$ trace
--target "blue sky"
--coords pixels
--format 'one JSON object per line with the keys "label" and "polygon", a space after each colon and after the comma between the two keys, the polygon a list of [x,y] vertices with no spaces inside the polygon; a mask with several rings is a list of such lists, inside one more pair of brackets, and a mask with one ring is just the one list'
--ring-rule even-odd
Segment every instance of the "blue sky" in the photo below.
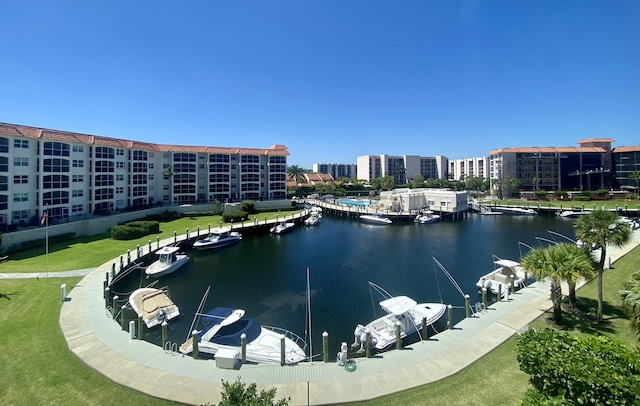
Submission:
{"label": "blue sky", "polygon": [[1,3],[0,46],[3,57],[0,66],[0,121],[98,135],[167,144],[265,148],[275,144],[285,144],[290,151],[289,164],[311,169],[313,163],[355,163],[358,155],[443,155],[452,159],[483,156],[496,147],[575,146],[580,139],[607,137],[615,139],[614,146],[640,145],[640,4],[637,0],[407,1],[148,1],[13,1]]}

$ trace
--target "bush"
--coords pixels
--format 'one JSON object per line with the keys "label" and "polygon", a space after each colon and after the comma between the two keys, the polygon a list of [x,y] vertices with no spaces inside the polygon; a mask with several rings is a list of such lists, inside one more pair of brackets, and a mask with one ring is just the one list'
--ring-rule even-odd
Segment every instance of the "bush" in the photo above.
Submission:
{"label": "bush", "polygon": [[244,221],[248,219],[248,213],[244,211],[234,211],[236,212],[223,213],[222,218],[224,222],[229,223],[236,222],[240,222]]}
{"label": "bush", "polygon": [[544,190],[538,190],[536,191],[535,192],[536,198],[540,199],[541,200],[545,200],[546,198],[547,192]]}
{"label": "bush", "polygon": [[248,213],[255,213],[255,202],[251,200],[245,200],[241,202],[240,209],[245,212]]}
{"label": "bush", "polygon": [[590,196],[578,195],[579,196],[575,196],[573,200],[578,201],[589,201],[591,200]]}
{"label": "bush", "polygon": [[218,406],[258,406],[287,406],[291,398],[282,398],[276,401],[276,389],[272,388],[267,390],[262,390],[258,393],[256,384],[252,383],[247,386],[241,382],[239,376],[234,383],[222,382],[224,391],[220,394],[222,399]]}
{"label": "bush", "polygon": [[170,221],[177,219],[181,217],[181,215],[179,212],[172,210],[166,210],[158,214],[148,215],[144,217],[144,220],[149,221],[165,222]]}
{"label": "bush", "polygon": [[[529,381],[536,391],[548,401],[565,400],[570,404],[593,405],[640,405],[640,354],[616,340],[603,336],[575,336],[547,328],[543,330],[530,330],[517,339],[517,358],[521,370],[529,375]],[[528,393],[523,400],[523,405],[528,398],[536,404],[542,404],[536,394]]]}
{"label": "bush", "polygon": [[586,190],[580,192],[580,196],[589,197],[590,199],[591,195],[591,192]]}
{"label": "bush", "polygon": [[111,228],[111,238],[117,240],[130,240],[139,238],[151,234],[155,234],[160,233],[159,222],[155,221],[135,221],[122,225],[118,225]]}
{"label": "bush", "polygon": [[597,195],[600,196],[608,196],[609,194],[609,190],[607,189],[598,189],[596,192]]}
{"label": "bush", "polygon": [[569,194],[565,191],[561,190],[557,190],[553,192],[556,197],[563,198],[565,197]]}

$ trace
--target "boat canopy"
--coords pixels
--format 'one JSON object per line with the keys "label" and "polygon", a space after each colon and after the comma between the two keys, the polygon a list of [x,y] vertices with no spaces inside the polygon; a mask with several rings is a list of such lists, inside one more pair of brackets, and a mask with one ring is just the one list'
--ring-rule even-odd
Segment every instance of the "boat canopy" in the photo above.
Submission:
{"label": "boat canopy", "polygon": [[158,255],[168,255],[179,251],[180,249],[180,247],[174,246],[166,246],[160,249],[155,252]]}
{"label": "boat canopy", "polygon": [[383,310],[389,313],[396,315],[401,315],[410,311],[413,307],[417,305],[416,301],[406,296],[396,296],[398,297],[393,297],[380,302],[380,305]]}
{"label": "boat canopy", "polygon": [[241,319],[244,315],[245,311],[241,309],[236,309],[221,307],[217,307],[205,313],[202,317],[205,328],[200,338],[208,341],[223,327],[234,323]]}
{"label": "boat canopy", "polygon": [[499,266],[511,268],[516,268],[514,267],[520,266],[520,262],[519,264],[518,262],[506,259],[500,259],[495,261],[495,264]]}

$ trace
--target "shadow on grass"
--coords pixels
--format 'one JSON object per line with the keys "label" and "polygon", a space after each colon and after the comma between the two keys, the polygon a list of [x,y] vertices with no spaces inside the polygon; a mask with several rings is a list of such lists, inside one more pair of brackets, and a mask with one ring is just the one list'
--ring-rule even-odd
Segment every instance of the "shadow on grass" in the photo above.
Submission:
{"label": "shadow on grass", "polygon": [[596,318],[597,308],[597,300],[595,299],[580,297],[576,308],[571,308],[563,302],[562,315],[563,320],[562,324],[558,324],[553,321],[553,314],[552,310],[545,312],[546,317],[544,319],[545,323],[551,325],[555,328],[565,331],[576,331],[581,333],[590,335],[615,334],[616,330],[611,321],[612,319],[627,318],[622,309],[603,300],[603,320],[599,322]]}

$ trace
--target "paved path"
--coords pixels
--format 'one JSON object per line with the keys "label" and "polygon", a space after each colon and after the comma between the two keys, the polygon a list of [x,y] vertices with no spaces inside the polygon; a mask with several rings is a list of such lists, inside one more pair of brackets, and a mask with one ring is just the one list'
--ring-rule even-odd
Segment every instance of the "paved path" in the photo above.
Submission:
{"label": "paved path", "polygon": [[57,277],[55,278],[63,277],[67,277],[86,276],[97,268],[87,268],[89,269],[74,270],[70,271],[55,272],[23,273],[0,273],[0,279],[19,279],[38,278]]}
{"label": "paved path", "polygon": [[[443,332],[425,342],[415,344],[403,350],[386,352],[373,358],[356,359],[356,371],[350,372],[332,362],[318,362],[282,367],[278,365],[243,365],[237,370],[216,368],[214,360],[197,360],[168,351],[145,341],[133,339],[106,313],[103,295],[103,282],[106,272],[112,268],[110,262],[92,270],[71,271],[88,274],[75,286],[62,306],[60,316],[60,326],[70,349],[89,366],[116,382],[152,396],[189,404],[220,403],[223,381],[234,381],[238,377],[244,382],[255,382],[260,389],[277,388],[277,397],[291,397],[290,405],[318,405],[366,400],[436,381],[458,372],[524,329],[550,307],[548,282],[537,282],[511,295],[510,299],[493,304],[486,310],[462,321],[452,329]],[[635,247],[640,244],[640,231],[634,231],[631,242],[621,249],[610,247],[608,251],[612,263]],[[338,353],[340,343],[330,341],[329,354]]]}

